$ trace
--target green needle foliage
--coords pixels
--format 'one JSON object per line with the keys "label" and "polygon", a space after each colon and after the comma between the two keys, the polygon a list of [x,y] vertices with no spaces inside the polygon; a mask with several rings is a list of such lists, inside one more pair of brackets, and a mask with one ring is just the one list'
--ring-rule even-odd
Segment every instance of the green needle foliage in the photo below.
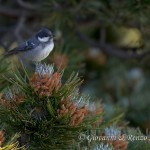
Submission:
{"label": "green needle foliage", "polygon": [[[137,148],[139,145],[139,149],[143,145],[147,148],[149,148],[148,140],[140,142],[134,141],[135,145],[132,144],[133,141],[127,141],[128,139],[124,141],[120,141],[116,140],[115,141],[103,140],[95,140],[94,137],[115,136],[123,136],[123,132],[118,128],[111,126],[113,123],[122,125],[120,121],[123,116],[123,114],[118,115],[107,122],[102,122],[104,113],[102,106],[94,105],[91,104],[89,96],[84,95],[79,92],[78,88],[82,82],[76,73],[72,73],[70,77],[65,81],[62,80],[63,72],[55,71],[53,65],[40,64],[36,64],[36,65],[35,73],[29,75],[27,70],[22,66],[23,70],[21,73],[19,70],[14,72],[13,75],[10,71],[11,77],[9,75],[8,81],[11,86],[7,88],[3,94],[0,99],[0,120],[1,122],[0,127],[5,131],[6,135],[5,141],[3,145],[4,138],[2,134],[0,137],[0,141],[2,144],[2,150],[15,150],[20,149],[39,150],[44,149],[48,150],[53,149],[87,149],[96,150],[103,149],[105,150],[122,149],[126,150],[129,142],[130,149]],[[128,130],[127,135],[141,135],[143,134],[139,131]],[[11,139],[16,133],[20,133],[20,134]],[[79,138],[80,135],[84,136],[83,140]]]}
{"label": "green needle foliage", "polygon": [[[115,141],[106,139],[104,140],[101,139],[97,140],[95,138],[108,136],[108,138],[112,136],[124,136],[123,132],[118,128],[110,125],[114,124],[119,124],[124,114],[120,114],[111,120],[107,122],[102,122],[104,113],[102,105],[93,105],[89,97],[85,95],[80,93],[78,89],[82,82],[76,73],[72,73],[69,78],[65,81],[62,80],[63,72],[55,71],[53,65],[40,64],[36,64],[36,65],[35,73],[30,75],[24,66],[22,65],[23,71],[15,71],[14,73],[10,73],[12,77],[7,78],[11,86],[7,88],[3,94],[0,99],[0,119],[1,123],[0,126],[5,132],[6,137],[5,141],[2,133],[0,136],[0,143],[2,143],[2,150],[17,150],[21,149],[38,150],[44,149],[48,150],[55,149],[65,149],[69,150],[74,149],[92,149],[97,150],[101,149],[108,150],[122,149],[126,150],[129,142],[130,149],[135,149],[138,145],[140,147],[144,144],[144,148],[149,148],[149,144],[148,140],[140,142],[134,141],[136,145],[132,144],[133,141],[127,141],[128,139],[120,142],[117,138]],[[133,130],[129,129],[126,135],[132,135],[139,136],[143,135],[141,132],[136,130],[133,133]],[[19,137],[16,133],[20,133]],[[81,137],[85,137],[82,141]]]}
{"label": "green needle foliage", "polygon": [[17,140],[17,139],[20,135],[19,134],[15,134],[12,138],[11,136],[10,142],[9,140],[8,142],[3,145],[5,146],[0,147],[0,150],[25,150],[25,148],[23,147],[18,148],[20,147],[18,147],[19,143],[15,141]]}
{"label": "green needle foliage", "polygon": [[11,128],[12,134],[18,132],[22,134],[18,140],[21,146],[25,146],[30,149],[49,149],[70,148],[76,145],[78,135],[80,132],[84,132],[90,128],[92,128],[92,123],[102,118],[102,114],[99,114],[94,117],[98,119],[91,118],[88,114],[88,110],[87,103],[90,97],[80,95],[77,89],[81,82],[76,73],[73,73],[67,81],[61,84],[62,72],[55,71],[52,65],[41,64],[37,64],[35,73],[30,77],[24,68],[24,76],[21,75],[19,71],[16,71],[12,77],[7,80],[11,82],[12,86],[8,88],[7,92],[3,94],[0,100],[0,118],[4,129],[5,128]]}

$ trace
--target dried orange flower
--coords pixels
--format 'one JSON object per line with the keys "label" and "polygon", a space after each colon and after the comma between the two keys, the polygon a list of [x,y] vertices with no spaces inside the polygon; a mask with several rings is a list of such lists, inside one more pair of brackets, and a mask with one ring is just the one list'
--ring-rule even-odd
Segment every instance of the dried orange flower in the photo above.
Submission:
{"label": "dried orange flower", "polygon": [[50,96],[54,91],[58,91],[58,90],[61,86],[61,74],[58,72],[56,72],[54,73],[53,65],[49,65],[38,63],[36,65],[36,69],[34,74],[31,78],[30,81],[30,86],[33,88],[34,92],[34,93],[38,93],[40,97],[46,96]]}
{"label": "dried orange flower", "polygon": [[30,80],[30,85],[33,89],[35,93],[38,93],[40,97],[46,96],[50,96],[54,90],[57,91],[61,86],[61,77],[60,73],[57,72],[53,73],[50,77],[48,76],[50,75],[46,74],[42,76],[39,75],[41,74],[35,73]]}
{"label": "dried orange flower", "polygon": [[63,99],[61,100],[60,105],[60,109],[57,110],[58,114],[58,117],[68,116],[72,119],[69,121],[69,125],[72,126],[76,126],[83,122],[84,117],[88,114],[88,111],[86,107],[84,106],[83,106],[80,108],[79,108],[76,106],[75,105],[70,99],[69,97],[67,100]]}
{"label": "dried orange flower", "polygon": [[6,100],[1,98],[0,101],[0,105],[6,108],[11,108],[11,103],[10,102]]}
{"label": "dried orange flower", "polygon": [[112,145],[114,149],[115,150],[127,150],[128,144],[128,142],[123,140],[117,140],[115,141],[108,141],[108,143],[112,144]]}
{"label": "dried orange flower", "polygon": [[6,108],[15,108],[16,106],[17,105],[18,105],[24,101],[24,96],[22,95],[16,94],[18,93],[13,93],[12,90],[8,89],[10,90],[6,93],[5,94],[2,99],[2,94],[0,97],[0,105],[1,105]]}
{"label": "dried orange flower", "polygon": [[4,141],[5,140],[3,131],[0,131],[0,147]]}
{"label": "dried orange flower", "polygon": [[116,139],[114,140],[109,140],[108,143],[112,145],[114,149],[115,150],[121,149],[122,150],[127,150],[128,142],[126,140],[126,135],[121,135],[121,131],[119,129],[112,126],[113,127],[107,128],[105,130],[105,136],[109,137],[113,137]]}
{"label": "dried orange flower", "polygon": [[57,68],[57,69],[62,70],[64,70],[68,65],[68,59],[67,55],[59,53],[54,53],[53,57],[51,59],[53,63],[54,63]]}
{"label": "dried orange flower", "polygon": [[24,102],[24,96],[22,95],[16,95],[13,97],[15,104],[19,105],[20,103]]}

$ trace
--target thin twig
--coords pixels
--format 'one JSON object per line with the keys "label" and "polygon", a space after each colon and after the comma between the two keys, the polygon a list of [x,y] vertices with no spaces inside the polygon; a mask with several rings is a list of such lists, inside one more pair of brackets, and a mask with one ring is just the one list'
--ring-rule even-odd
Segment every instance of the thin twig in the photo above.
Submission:
{"label": "thin twig", "polygon": [[26,12],[26,16],[29,17],[35,16],[36,13],[35,12],[27,11],[19,9],[16,9],[8,8],[4,6],[0,6],[0,14],[2,14],[6,16],[15,17],[19,17],[23,14],[25,13],[23,12]]}
{"label": "thin twig", "polygon": [[112,45],[105,43],[100,43],[93,40],[88,37],[82,33],[78,30],[77,29],[77,34],[80,39],[92,46],[95,47],[99,48],[100,50],[110,55],[118,57],[127,59],[142,58],[150,54],[150,51],[147,51],[141,54],[133,53],[129,53],[124,51],[120,49],[115,47]]}
{"label": "thin twig", "polygon": [[17,0],[17,2],[20,6],[25,8],[26,9],[30,9],[35,10],[39,8],[39,5],[35,4],[30,4],[32,3],[25,2],[22,0]]}

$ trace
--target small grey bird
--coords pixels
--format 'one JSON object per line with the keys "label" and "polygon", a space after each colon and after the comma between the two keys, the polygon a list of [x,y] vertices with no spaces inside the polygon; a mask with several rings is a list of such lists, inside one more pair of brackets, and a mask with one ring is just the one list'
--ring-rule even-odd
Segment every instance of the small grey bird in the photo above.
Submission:
{"label": "small grey bird", "polygon": [[9,56],[12,55],[17,54],[22,61],[25,62],[39,62],[46,58],[50,53],[53,50],[54,46],[53,37],[52,33],[49,29],[45,28],[43,28],[32,37],[28,40],[24,42],[17,47],[13,49],[6,52],[5,55],[5,56]]}

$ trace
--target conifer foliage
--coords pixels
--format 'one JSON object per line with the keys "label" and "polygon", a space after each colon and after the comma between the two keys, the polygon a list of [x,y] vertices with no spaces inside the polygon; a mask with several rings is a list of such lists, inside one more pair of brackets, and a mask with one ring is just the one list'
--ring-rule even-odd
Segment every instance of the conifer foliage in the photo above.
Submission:
{"label": "conifer foliage", "polygon": [[[104,122],[103,118],[104,109],[102,104],[91,103],[89,96],[79,93],[79,87],[82,82],[76,73],[71,74],[67,81],[63,81],[63,71],[55,71],[54,66],[38,63],[36,66],[35,72],[30,75],[24,66],[22,64],[23,71],[16,71],[12,73],[10,72],[9,78],[5,77],[11,85],[2,91],[0,99],[0,122],[1,120],[0,129],[0,150],[22,150],[26,149],[33,150],[40,150],[44,149],[48,150],[55,149],[80,149],[87,150],[85,149],[98,150],[127,150],[128,146],[132,149],[136,146],[150,148],[149,140],[141,142],[134,142],[135,145],[127,139],[128,135],[136,135],[143,136],[142,133],[136,130],[128,130],[128,132],[124,132],[118,127],[111,126],[112,124],[117,123],[122,115],[120,115],[107,122]],[[85,139],[78,138],[82,135]],[[94,140],[97,136],[100,140]],[[112,136],[116,139],[111,139]]]}
{"label": "conifer foliage", "polygon": [[[36,65],[35,73],[33,75],[29,76],[26,69],[24,67],[24,77],[18,72],[13,75],[13,77],[8,79],[12,84],[0,98],[0,111],[1,115],[0,118],[2,121],[3,126],[12,130],[14,135],[16,132],[20,133],[20,137],[18,139],[19,146],[23,146],[23,148],[32,149],[41,149],[64,148],[69,148],[73,147],[74,143],[77,142],[77,137],[80,132],[85,132],[95,121],[95,117],[91,117],[90,111],[88,107],[89,97],[80,95],[78,88],[82,81],[79,79],[77,74],[73,73],[65,83],[62,79],[63,73],[64,72],[54,71],[54,66],[40,63]],[[98,115],[100,116],[96,121],[101,120],[102,114],[102,110]],[[1,131],[1,144],[4,140],[3,134]]]}

